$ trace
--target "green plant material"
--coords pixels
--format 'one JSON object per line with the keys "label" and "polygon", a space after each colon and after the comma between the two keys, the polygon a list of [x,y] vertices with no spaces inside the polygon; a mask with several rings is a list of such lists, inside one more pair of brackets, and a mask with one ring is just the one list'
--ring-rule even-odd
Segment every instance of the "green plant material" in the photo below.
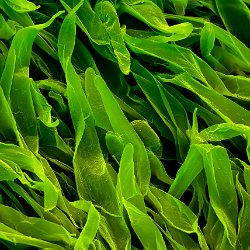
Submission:
{"label": "green plant material", "polygon": [[[114,7],[109,1],[102,1],[97,4],[95,8],[96,13],[99,15],[101,20],[104,24],[108,34],[110,38],[111,44],[114,50],[114,53],[117,59],[120,68],[123,73],[127,75],[130,71],[130,55],[125,45],[125,43],[123,39],[122,31],[120,27],[119,20]],[[108,11],[109,15],[107,16],[106,14]]]}
{"label": "green plant material", "polygon": [[241,100],[249,101],[249,91],[248,78],[240,76],[228,75],[227,75],[220,73],[219,75],[220,77],[224,82],[226,86],[232,94],[232,96]]}
{"label": "green plant material", "polygon": [[211,203],[212,206],[221,223],[223,224],[225,231],[226,237],[232,247],[235,247],[236,242],[236,238],[237,208],[237,200],[236,193],[232,176],[231,167],[228,157],[224,148],[219,147],[215,146],[213,147],[204,147],[204,151],[202,152],[204,159],[204,165]]}
{"label": "green plant material", "polygon": [[[145,54],[149,55],[165,61],[169,63],[174,72],[178,73],[183,72],[187,72],[193,77],[198,79],[208,86],[216,90],[221,93],[227,93],[228,91],[223,84],[216,73],[202,60],[194,54],[189,50],[185,48],[170,44],[160,43],[144,39],[135,38],[130,36],[126,36],[126,41],[131,49],[135,52],[139,54]],[[157,50],[153,49],[157,46]]]}
{"label": "green plant material", "polygon": [[35,174],[41,181],[42,182],[35,181],[32,185],[34,189],[36,189],[40,190],[44,192],[44,204],[45,210],[49,210],[54,208],[56,206],[58,197],[58,191],[57,189],[51,182],[45,174],[45,172],[43,166],[39,160],[29,151],[25,149],[23,149],[11,144],[5,144],[1,143],[0,145],[1,151],[1,153],[0,151],[2,161],[9,161],[17,164],[20,168],[28,171]]}
{"label": "green plant material", "polygon": [[122,203],[124,199],[130,202],[135,206],[145,213],[146,213],[146,206],[145,206],[143,197],[138,187],[138,185],[135,178],[134,167],[133,157],[134,155],[134,149],[133,145],[129,143],[124,148],[120,163],[120,167],[119,172],[117,178],[117,192],[120,199]]}
{"label": "green plant material", "polygon": [[87,221],[74,247],[75,250],[86,249],[88,249],[90,246],[95,237],[99,226],[100,220],[100,216],[98,212],[94,206],[92,205],[94,204],[87,204],[86,202],[82,201],[76,201],[72,204],[76,207],[83,210],[84,211],[88,212],[88,216]]}
{"label": "green plant material", "polygon": [[226,28],[233,34],[243,42],[247,45],[249,46],[249,37],[246,32],[242,32],[242,31],[243,30],[238,28],[244,25],[248,26],[250,23],[250,13],[249,9],[246,4],[242,1],[241,0],[236,2],[232,1],[230,1],[217,0],[215,1],[218,12]]}
{"label": "green plant material", "polygon": [[3,39],[9,40],[15,33],[15,31],[8,23],[8,21],[7,23],[2,15],[0,15],[0,28],[1,26],[0,34],[0,38]]}
{"label": "green plant material", "polygon": [[[62,65],[65,70],[66,77],[68,85],[67,88],[67,93],[69,101],[69,107],[72,111],[71,114],[76,134],[76,149],[73,160],[76,174],[76,181],[80,198],[87,198],[89,195],[94,196],[86,192],[89,188],[83,186],[87,184],[81,179],[91,175],[99,175],[102,180],[102,178],[106,179],[103,183],[107,184],[107,188],[112,189],[111,181],[109,178],[104,160],[101,153],[97,136],[93,123],[93,119],[90,114],[90,110],[87,104],[85,95],[80,84],[80,80],[77,75],[70,60],[73,50],[75,35],[75,23],[73,13],[65,19],[59,35],[58,45],[59,49],[59,58],[61,59]],[[95,158],[93,168],[91,168],[89,164],[93,160],[86,155],[92,153]],[[92,187],[93,191],[99,192],[96,184],[89,182]],[[82,143],[85,140],[91,140],[91,144],[87,145]],[[108,202],[107,206],[112,203],[115,211],[115,202]],[[87,175],[83,173],[84,169],[89,172]],[[68,39],[69,34],[71,38],[72,38],[71,43]],[[64,29],[71,33],[63,33]],[[101,164],[96,165],[97,161]],[[100,200],[103,198],[98,195]],[[82,98],[78,98],[80,94]],[[109,192],[105,192],[107,196]],[[108,212],[109,207],[106,207]],[[86,160],[85,164],[83,160]],[[99,181],[99,185],[102,185]],[[83,164],[84,168],[81,167]],[[111,213],[113,212],[111,208]]]}
{"label": "green plant material", "polygon": [[[108,34],[105,28],[97,14],[92,10],[89,0],[85,0],[79,8],[77,13],[76,20],[77,25],[79,26],[94,43],[101,45],[107,44],[109,43]],[[72,1],[67,0],[67,1],[60,0],[60,1],[65,9],[66,9],[69,13],[74,6],[70,6],[68,5],[72,5]]]}
{"label": "green plant material", "polygon": [[6,3],[9,7],[10,7],[15,11],[19,13],[22,13],[34,11],[38,9],[40,7],[38,6],[37,6],[31,2],[30,1],[22,0],[12,1],[14,0],[7,0]]}
{"label": "green plant material", "polygon": [[96,76],[95,85],[102,99],[104,107],[109,118],[110,123],[114,131],[122,136],[124,143],[131,143],[135,146],[136,153],[134,157],[135,161],[136,174],[142,194],[146,193],[148,188],[150,176],[150,169],[149,162],[144,144],[143,143],[140,138],[126,118],[115,99],[111,92],[101,77]]}
{"label": "green plant material", "polygon": [[122,11],[126,12],[144,22],[150,26],[163,32],[167,30],[168,26],[168,25],[164,17],[161,9],[152,1],[148,1],[126,0],[122,0]]}
{"label": "green plant material", "polygon": [[186,113],[184,109],[180,103],[164,89],[158,81],[144,68],[138,63],[134,62],[132,65],[132,72],[138,84],[142,90],[149,100],[151,104],[164,122],[168,127],[172,133],[175,139],[178,152],[180,160],[184,159],[186,154],[188,143],[185,133],[189,126]]}
{"label": "green plant material", "polygon": [[250,159],[249,138],[249,133],[250,131],[248,126],[243,125],[239,124],[235,124],[221,123],[222,124],[215,125],[207,128],[200,132],[197,136],[201,142],[210,141],[220,141],[230,139],[237,136],[241,135],[245,135],[247,142],[246,153],[249,159]]}
{"label": "green plant material", "polygon": [[177,76],[172,79],[168,79],[164,81],[170,82],[177,85],[185,88],[193,92],[198,96],[205,102],[225,121],[231,123],[241,124],[248,125],[250,120],[250,112],[241,106],[220,94],[213,90],[208,88],[200,83],[196,80],[192,78],[189,74],[184,73]]}
{"label": "green plant material", "polygon": [[[152,187],[149,194],[149,199],[154,205],[159,214],[161,215],[168,225],[188,234],[192,233],[196,233],[198,237],[199,242],[201,249],[208,249],[205,239],[198,225],[198,219],[193,213],[186,205],[181,203],[179,200],[168,194],[156,188]],[[174,211],[173,213],[169,213],[170,210]]]}
{"label": "green plant material", "polygon": [[171,0],[173,4],[177,14],[182,15],[186,14],[185,13],[185,10],[189,1],[187,0],[179,0],[175,1]]}
{"label": "green plant material", "polygon": [[1,216],[1,223],[2,223],[11,228],[12,228],[25,235],[36,239],[40,239],[46,241],[59,244],[63,246],[74,245],[75,239],[70,236],[69,232],[66,231],[65,228],[55,223],[50,222],[40,218],[34,218],[26,216],[14,209],[0,204]]}
{"label": "green plant material", "polygon": [[[93,201],[95,205],[96,205],[103,209],[107,216],[111,216],[108,221],[111,225],[112,231],[117,230],[118,229],[112,228],[112,217],[119,217],[120,213],[117,198],[113,184],[105,163],[101,150],[89,104],[81,86],[80,80],[72,65],[71,60],[75,38],[75,25],[74,12],[71,12],[64,20],[60,32],[58,42],[59,52],[59,56],[62,66],[65,71],[67,84],[67,94],[69,102],[69,107],[76,135],[76,143],[73,161],[77,190],[79,198]],[[116,244],[121,247],[129,240],[127,228],[122,218],[119,218],[120,224],[120,233],[128,236],[126,237],[123,242],[118,238],[114,239]],[[81,6],[82,2],[80,2],[73,11],[75,11]],[[71,41],[67,40],[70,33]],[[90,142],[86,145],[86,140]]]}
{"label": "green plant material", "polygon": [[29,77],[29,68],[28,68],[31,56],[32,45],[37,34],[40,29],[43,29],[52,23],[55,18],[62,13],[57,13],[48,23],[41,25],[33,26],[19,30],[19,31],[14,38],[10,48],[6,62],[6,66],[4,69],[0,82],[6,98],[9,103],[10,101],[11,108],[14,113],[15,119],[19,127],[23,134],[24,139],[27,145],[33,152],[37,153],[38,149],[38,137],[36,117],[31,94],[31,86],[33,81]]}
{"label": "green plant material", "polygon": [[250,100],[249,77],[250,71],[249,22],[250,0],[227,1],[217,0],[113,0],[46,0],[0,0],[0,249],[53,249],[98,250],[178,249],[183,250],[196,249],[249,250],[250,188]]}
{"label": "green plant material", "polygon": [[239,231],[237,241],[237,248],[242,249],[246,248],[249,246],[248,229],[249,225],[246,223],[249,219],[250,211],[249,213],[250,205],[250,198],[249,193],[247,193],[237,179],[237,181],[236,185],[237,189],[242,201],[242,206],[241,210],[239,214],[239,222],[238,220],[239,226]]}
{"label": "green plant material", "polygon": [[149,216],[138,209],[129,202],[124,200],[123,203],[128,214],[133,228],[145,249],[167,249],[164,242],[163,238],[159,230],[152,220]]}
{"label": "green plant material", "polygon": [[166,43],[172,41],[179,41],[184,39],[190,36],[193,30],[193,26],[191,23],[185,22],[183,23],[178,24],[170,26],[169,26],[165,32],[165,33],[153,31],[138,30],[132,29],[128,29],[127,32],[130,35],[140,38],[146,38],[153,41],[157,42]]}
{"label": "green plant material", "polygon": [[59,249],[63,249],[65,248],[58,245],[38,239],[27,236],[19,232],[18,231],[7,226],[2,223],[0,223],[0,226],[1,234],[0,238],[6,241],[12,242],[17,245],[18,244],[23,244],[27,246],[31,246],[39,248]]}
{"label": "green plant material", "polygon": [[[177,198],[180,198],[186,190],[192,183],[202,170],[203,169],[202,158],[198,150],[199,145],[192,144],[189,150],[186,158],[179,170],[174,181],[171,186],[168,193],[173,196]],[[190,166],[192,166],[191,170]]]}
{"label": "green plant material", "polygon": [[154,175],[159,180],[167,184],[172,184],[173,180],[168,174],[163,164],[157,156],[150,150],[146,153],[148,153],[148,157],[150,162],[151,172],[153,177]]}
{"label": "green plant material", "polygon": [[142,120],[135,120],[131,123],[133,127],[142,140],[145,146],[153,152],[159,157],[163,156],[162,155],[162,145],[160,139],[153,129],[152,129],[146,121]]}

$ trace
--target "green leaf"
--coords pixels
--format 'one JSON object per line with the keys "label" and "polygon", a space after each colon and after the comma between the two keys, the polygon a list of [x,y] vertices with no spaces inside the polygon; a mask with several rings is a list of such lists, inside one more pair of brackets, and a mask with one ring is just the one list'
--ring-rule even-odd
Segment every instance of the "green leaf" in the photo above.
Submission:
{"label": "green leaf", "polygon": [[162,119],[163,121],[172,133],[177,147],[178,159],[183,160],[186,154],[188,145],[188,141],[185,133],[189,126],[186,112],[184,108],[178,100],[162,87],[158,80],[154,78],[152,74],[138,63],[137,61],[134,61],[131,69],[136,81],[145,95],[148,99],[151,104]]}
{"label": "green leaf", "polygon": [[3,39],[9,40],[15,33],[15,31],[14,27],[11,27],[9,23],[8,25],[8,21],[7,23],[1,13],[0,16],[0,38]]}
{"label": "green leaf", "polygon": [[224,24],[228,30],[229,31],[242,41],[248,46],[249,46],[249,38],[248,34],[244,31],[245,30],[238,27],[248,27],[250,24],[250,12],[248,6],[241,0],[235,2],[235,1],[230,0],[224,1],[226,0],[215,0],[216,5],[220,16]]}
{"label": "green leaf", "polygon": [[150,168],[146,150],[143,143],[138,135],[135,131],[132,126],[126,118],[115,99],[112,93],[109,89],[104,81],[100,76],[96,76],[95,81],[95,85],[98,90],[103,102],[105,109],[110,121],[113,131],[121,135],[123,139],[124,143],[132,143],[135,149],[135,153],[134,158],[136,175],[139,186],[142,194],[146,193],[148,188],[150,176]]}
{"label": "green leaf", "polygon": [[6,241],[12,242],[16,244],[22,244],[39,248],[56,249],[61,250],[65,249],[65,248],[58,245],[38,239],[27,236],[7,226],[2,223],[0,223],[0,238]]}
{"label": "green leaf", "polygon": [[164,32],[168,29],[168,25],[165,19],[162,11],[156,4],[151,1],[147,1],[143,0],[144,1],[132,0],[123,0],[122,3],[122,11],[126,12],[131,15],[137,18],[143,22],[144,22],[150,26],[163,32]]}
{"label": "green leaf", "polygon": [[141,120],[135,120],[131,123],[133,127],[142,140],[146,148],[151,150],[159,157],[163,156],[162,155],[162,144],[160,140],[160,139],[156,133],[150,126],[147,121]]}
{"label": "green leaf", "polygon": [[29,217],[26,216],[14,209],[0,204],[1,217],[0,221],[7,226],[16,230],[22,234],[33,238],[42,240],[61,245],[66,247],[73,246],[75,242],[75,239],[71,237],[69,233],[63,226],[53,223],[41,218]]}
{"label": "green leaf", "polygon": [[99,16],[105,27],[110,38],[110,42],[114,50],[114,53],[117,59],[119,67],[123,73],[127,75],[128,74],[130,73],[130,55],[125,45],[122,32],[117,14],[116,13],[115,7],[108,1],[100,1],[100,2],[96,4],[95,9],[96,12]]}
{"label": "green leaf", "polygon": [[202,28],[200,36],[201,36],[200,41],[201,52],[203,56],[204,57],[208,57],[211,53],[213,49],[215,41],[215,33],[213,29],[213,27],[210,23],[206,22],[208,23],[204,23],[204,27]]}
{"label": "green leaf", "polygon": [[93,241],[95,237],[98,230],[100,221],[100,217],[99,213],[93,205],[94,204],[85,204],[85,202],[83,201],[75,201],[73,204],[74,206],[87,212],[88,212],[88,217],[86,223],[83,228],[81,233],[75,244],[74,249],[75,250],[88,249]]}
{"label": "green leaf", "polygon": [[156,207],[157,211],[170,226],[181,231],[189,234],[192,233],[196,233],[201,247],[201,249],[209,249],[207,245],[204,237],[198,225],[198,219],[192,211],[187,206],[177,199],[161,190],[151,186],[150,191],[148,197],[152,203],[152,205]]}
{"label": "green leaf", "polygon": [[[80,79],[75,70],[71,62],[71,57],[73,53],[76,32],[74,12],[82,3],[81,1],[76,7],[64,20],[59,34],[58,45],[60,61],[65,73],[67,85],[67,93],[69,104],[69,108],[75,131],[75,148],[73,162],[77,191],[80,199],[91,201],[95,205],[99,207],[105,215],[109,229],[113,233],[115,244],[122,246],[126,246],[130,240],[130,236],[126,225],[118,205],[118,199],[116,195],[115,188],[111,177],[108,171],[107,166],[102,153],[97,133],[95,127],[94,120],[91,109],[81,85]],[[121,240],[118,236],[118,234],[123,234],[124,236]]]}
{"label": "green leaf", "polygon": [[228,93],[228,91],[225,87],[223,83],[218,76],[215,71],[213,71],[211,67],[190,50],[188,49],[174,44],[162,43],[145,39],[136,38],[131,36],[126,35],[125,40],[129,47],[132,51],[138,54],[145,54],[159,59],[169,63],[171,67],[175,73],[186,72],[195,78],[199,79],[201,81],[210,88],[214,89],[220,93]]}
{"label": "green leaf", "polygon": [[247,145],[246,152],[249,159],[250,159],[249,137],[250,133],[250,127],[240,124],[226,123],[222,123],[220,124],[211,126],[203,130],[197,135],[197,139],[202,142],[209,141],[220,141],[230,139],[237,136],[242,135],[246,136],[247,141]]}
{"label": "green leaf", "polygon": [[136,182],[134,171],[134,161],[133,163],[134,148],[132,144],[128,143],[125,147],[121,158],[119,172],[117,178],[117,186],[116,188],[121,202],[121,204],[123,199],[127,200],[128,201],[142,211],[146,213],[146,207],[144,201],[144,199],[140,191]]}
{"label": "green leaf", "polygon": [[187,6],[188,2],[188,0],[171,0],[171,1],[173,4],[177,14],[182,15],[186,14],[185,13],[185,10]]}
{"label": "green leaf", "polygon": [[212,89],[210,89],[200,83],[194,79],[188,74],[184,73],[177,76],[172,79],[168,79],[167,81],[185,88],[191,91],[201,98],[205,102],[225,121],[231,123],[241,124],[249,126],[250,116],[250,112],[243,107],[234,102],[220,94]]}
{"label": "green leaf", "polygon": [[124,200],[123,199],[123,203],[127,212],[132,226],[134,230],[142,244],[145,249],[153,249],[160,250],[167,249],[163,238],[159,230],[150,216],[145,213],[141,211],[129,202]]}
{"label": "green leaf", "polygon": [[3,161],[5,160],[13,162],[17,164],[21,169],[29,171],[35,174],[41,181],[36,183],[36,184],[32,187],[44,192],[44,207],[47,211],[52,209],[56,206],[58,198],[58,190],[47,177],[45,174],[44,167],[41,162],[37,159],[35,155],[31,152],[27,150],[14,145],[0,143],[0,152],[1,158]]}
{"label": "green leaf", "polygon": [[[73,52],[75,35],[75,20],[72,12],[65,18],[59,34],[58,44],[60,61],[65,71],[66,79],[68,84],[67,88],[67,92],[69,103],[69,107],[76,134],[76,146],[73,161],[76,178],[77,190],[80,197],[87,200],[94,201],[96,205],[103,206],[108,211],[115,214],[118,213],[117,206],[116,196],[113,195],[112,201],[110,195],[115,193],[115,190],[107,170],[105,162],[103,157],[94,125],[94,121],[91,115],[91,111],[85,95],[82,88],[79,77],[75,71],[70,60]],[[106,200],[100,193],[100,189],[104,190],[102,195],[106,196]],[[107,189],[102,188],[104,184]],[[88,193],[91,188],[92,192]],[[81,7],[80,3],[77,7]],[[71,36],[71,40],[67,39]],[[89,143],[85,143],[86,139]]]}
{"label": "green leaf", "polygon": [[239,223],[238,228],[237,247],[237,249],[246,249],[248,248],[250,243],[249,234],[249,224],[247,223],[249,220],[250,210],[250,195],[244,190],[237,177],[236,184],[237,189],[242,201],[242,207],[239,213],[238,222]]}
{"label": "green leaf", "polygon": [[75,4],[70,0],[65,0],[67,1],[60,0],[61,3],[66,10],[70,13],[73,8],[77,6],[77,16],[75,17],[75,21],[77,24],[86,34],[93,42],[100,45],[104,45],[109,43],[109,37],[104,25],[101,21],[97,14],[92,10],[89,0],[82,1],[78,1],[78,4],[82,3],[80,7],[79,5],[73,6],[69,6],[73,4]]}
{"label": "green leaf", "polygon": [[6,0],[6,4],[14,10],[19,13],[23,13],[37,10],[41,6],[37,6],[33,3],[29,1],[25,0]]}
{"label": "green leaf", "polygon": [[232,247],[235,247],[236,241],[236,228],[238,209],[238,202],[232,174],[230,161],[225,148],[218,146],[207,145],[203,145],[199,150],[203,157],[204,166],[208,187],[209,196],[211,204],[215,212],[223,226],[225,231],[226,237]]}

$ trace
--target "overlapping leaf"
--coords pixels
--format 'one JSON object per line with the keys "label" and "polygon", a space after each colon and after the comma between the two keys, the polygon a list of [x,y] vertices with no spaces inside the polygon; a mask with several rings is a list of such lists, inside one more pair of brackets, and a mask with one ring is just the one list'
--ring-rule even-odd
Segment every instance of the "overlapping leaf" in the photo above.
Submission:
{"label": "overlapping leaf", "polygon": [[249,221],[250,187],[250,147],[249,78],[250,66],[249,29],[249,0],[230,1],[214,0],[117,0],[113,1],[103,0],[33,0],[0,0],[0,249],[110,249],[114,250],[147,249],[199,249],[244,250],[250,247]]}

